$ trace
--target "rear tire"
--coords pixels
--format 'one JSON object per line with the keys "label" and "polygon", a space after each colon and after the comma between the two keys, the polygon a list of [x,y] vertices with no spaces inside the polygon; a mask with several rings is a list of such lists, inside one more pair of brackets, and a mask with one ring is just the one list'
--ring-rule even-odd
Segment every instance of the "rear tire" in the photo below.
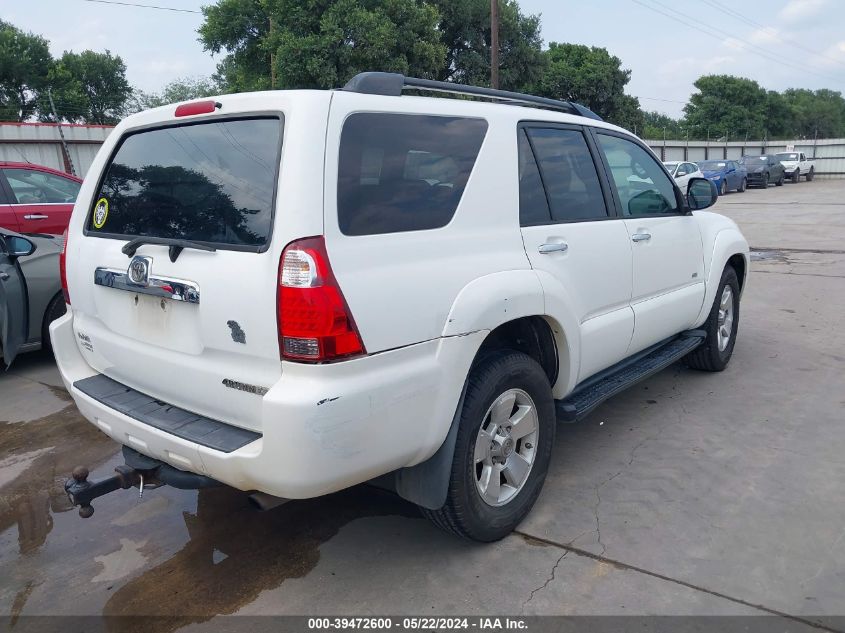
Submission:
{"label": "rear tire", "polygon": [[421,509],[423,514],[441,528],[464,538],[485,542],[497,541],[512,532],[532,508],[544,483],[554,443],[556,420],[554,403],[548,378],[538,363],[526,354],[509,350],[499,350],[485,357],[471,369],[461,412],[446,502],[439,510]]}
{"label": "rear tire", "polygon": [[780,178],[775,182],[775,185],[779,187],[784,185],[785,179],[785,174],[781,174]]}
{"label": "rear tire", "polygon": [[67,308],[63,296],[60,292],[49,303],[44,315],[42,329],[42,349],[51,349],[51,343],[49,327],[52,322],[65,314]]}
{"label": "rear tire", "polygon": [[729,265],[723,271],[718,290],[709,315],[702,327],[707,333],[704,343],[687,355],[684,360],[688,366],[694,369],[712,372],[718,372],[724,370],[729,362],[734,348],[738,327],[740,310],[738,277],[734,268]]}
{"label": "rear tire", "polygon": [[807,174],[805,179],[809,182],[813,180],[814,178],[814,169],[812,166],[811,168]]}
{"label": "rear tire", "polygon": [[793,183],[798,183],[800,179],[800,170],[796,168],[796,169],[793,173],[791,179]]}

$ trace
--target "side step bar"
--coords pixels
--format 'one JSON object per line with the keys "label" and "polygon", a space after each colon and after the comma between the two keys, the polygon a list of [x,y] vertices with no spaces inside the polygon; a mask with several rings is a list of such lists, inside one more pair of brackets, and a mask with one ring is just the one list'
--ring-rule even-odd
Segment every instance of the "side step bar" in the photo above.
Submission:
{"label": "side step bar", "polygon": [[575,422],[581,420],[607,399],[664,369],[685,356],[704,342],[707,333],[702,330],[691,330],[683,333],[677,337],[661,343],[615,365],[587,380],[565,399],[556,401],[557,419],[561,422]]}

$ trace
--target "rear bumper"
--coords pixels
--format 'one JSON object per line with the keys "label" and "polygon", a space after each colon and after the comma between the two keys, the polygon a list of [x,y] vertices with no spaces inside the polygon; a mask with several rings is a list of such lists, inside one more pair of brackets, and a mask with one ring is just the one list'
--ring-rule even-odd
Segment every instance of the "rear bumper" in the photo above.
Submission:
{"label": "rear bumper", "polygon": [[438,449],[448,431],[470,364],[486,333],[480,332],[430,341],[354,360],[324,365],[284,363],[281,378],[262,399],[262,436],[230,452],[224,452],[175,435],[134,418],[94,398],[74,386],[76,382],[98,374],[85,361],[78,348],[73,328],[73,316],[71,311],[50,326],[54,352],[63,382],[83,415],[114,440],[152,458],[158,459],[179,469],[204,475],[244,491],[255,490],[290,499],[313,497],[343,489],[400,468],[424,461]]}

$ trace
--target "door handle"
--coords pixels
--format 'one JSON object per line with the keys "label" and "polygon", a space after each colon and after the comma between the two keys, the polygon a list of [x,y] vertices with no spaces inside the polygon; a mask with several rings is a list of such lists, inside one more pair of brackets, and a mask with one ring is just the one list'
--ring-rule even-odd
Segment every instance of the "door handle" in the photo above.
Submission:
{"label": "door handle", "polygon": [[24,214],[24,219],[31,220],[39,220],[48,219],[49,215],[39,214],[26,214],[25,216]]}
{"label": "door handle", "polygon": [[539,253],[543,254],[547,254],[555,252],[564,252],[568,250],[568,244],[564,242],[554,242],[548,243],[541,244],[538,248]]}
{"label": "door handle", "polygon": [[631,236],[631,239],[635,242],[647,241],[651,239],[651,234],[647,233],[636,233]]}

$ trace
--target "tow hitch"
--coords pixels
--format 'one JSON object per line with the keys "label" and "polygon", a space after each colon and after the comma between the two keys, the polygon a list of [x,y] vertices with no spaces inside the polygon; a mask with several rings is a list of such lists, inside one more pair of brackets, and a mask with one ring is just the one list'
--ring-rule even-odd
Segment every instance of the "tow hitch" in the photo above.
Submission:
{"label": "tow hitch", "polygon": [[78,466],[73,469],[71,478],[65,481],[64,487],[69,499],[74,506],[79,506],[79,515],[83,518],[90,518],[94,512],[91,502],[97,498],[117,490],[137,487],[141,497],[144,490],[167,485],[182,489],[198,489],[219,486],[220,482],[202,475],[179,470],[163,462],[150,458],[124,446],[123,455],[126,463],[116,467],[114,475],[96,482],[88,481],[89,469],[83,466]]}

